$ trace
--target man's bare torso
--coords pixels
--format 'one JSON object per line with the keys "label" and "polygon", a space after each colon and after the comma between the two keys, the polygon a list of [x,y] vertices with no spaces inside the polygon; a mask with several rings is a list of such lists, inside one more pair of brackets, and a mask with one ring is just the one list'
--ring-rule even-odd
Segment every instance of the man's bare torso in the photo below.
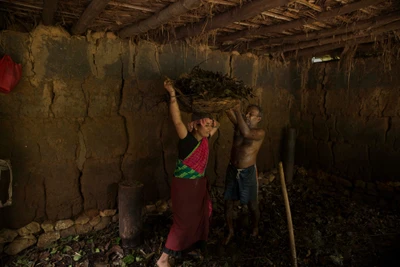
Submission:
{"label": "man's bare torso", "polygon": [[241,169],[249,167],[256,164],[256,160],[258,152],[262,144],[263,139],[259,140],[253,140],[245,138],[239,132],[235,132],[232,149],[231,154],[231,162],[236,168]]}

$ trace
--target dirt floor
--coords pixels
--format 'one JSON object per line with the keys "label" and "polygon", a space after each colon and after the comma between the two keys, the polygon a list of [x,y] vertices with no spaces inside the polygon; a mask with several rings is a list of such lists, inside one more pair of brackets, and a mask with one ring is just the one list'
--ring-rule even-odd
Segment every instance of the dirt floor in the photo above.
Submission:
{"label": "dirt floor", "polygon": [[[297,175],[288,189],[295,232],[298,266],[397,266],[396,259],[400,252],[400,213],[395,209],[377,205],[352,202],[351,198],[326,187],[314,178]],[[236,207],[236,236],[228,246],[220,245],[224,235],[222,188],[216,188],[212,190],[214,208],[208,245],[203,259],[197,259],[190,256],[173,260],[174,266],[291,266],[288,229],[279,178],[260,186],[260,199],[261,217],[259,238],[250,238],[250,226],[246,207]],[[84,236],[73,236],[62,239],[51,247],[45,249],[31,248],[14,257],[0,255],[0,266],[150,266],[154,266],[162,248],[170,226],[172,215],[168,212],[149,214],[145,218],[143,234],[145,243],[133,250],[124,251],[121,247],[121,241],[118,235],[118,223],[113,224],[103,231]]]}

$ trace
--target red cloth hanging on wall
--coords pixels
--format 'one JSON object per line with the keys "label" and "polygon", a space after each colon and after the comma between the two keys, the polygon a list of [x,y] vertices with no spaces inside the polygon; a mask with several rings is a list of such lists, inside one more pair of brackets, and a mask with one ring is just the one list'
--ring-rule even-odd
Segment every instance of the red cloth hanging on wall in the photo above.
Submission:
{"label": "red cloth hanging on wall", "polygon": [[4,55],[2,59],[0,61],[0,92],[7,93],[9,93],[18,83],[21,77],[22,72],[22,68],[21,64],[18,64],[13,61],[10,56],[6,55]]}

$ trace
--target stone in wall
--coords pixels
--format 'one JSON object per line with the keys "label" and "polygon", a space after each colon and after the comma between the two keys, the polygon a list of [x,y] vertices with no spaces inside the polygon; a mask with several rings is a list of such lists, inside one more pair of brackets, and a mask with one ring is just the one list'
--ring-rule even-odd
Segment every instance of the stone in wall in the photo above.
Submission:
{"label": "stone in wall", "polygon": [[100,216],[103,217],[107,217],[105,216],[111,217],[116,214],[116,210],[114,209],[108,209],[100,211]]}
{"label": "stone in wall", "polygon": [[41,227],[44,231],[45,232],[50,232],[54,231],[54,226],[52,222],[50,221],[46,221],[42,223],[41,226]]}
{"label": "stone in wall", "polygon": [[82,225],[88,223],[90,221],[90,217],[89,216],[85,214],[82,214],[75,219],[75,224],[78,225]]}
{"label": "stone in wall", "polygon": [[14,230],[8,229],[2,229],[0,232],[0,244],[4,243],[8,243],[13,241],[18,235],[18,232]]}
{"label": "stone in wall", "polygon": [[34,234],[40,232],[41,228],[39,223],[35,222],[31,222],[31,223],[17,230],[18,234],[21,236],[25,236]]}
{"label": "stone in wall", "polygon": [[87,224],[79,224],[75,225],[76,233],[80,235],[83,234],[89,233],[93,228],[93,226],[89,223],[85,223]]}
{"label": "stone in wall", "polygon": [[73,236],[77,234],[77,232],[75,226],[71,226],[71,227],[59,231],[60,233],[60,237],[63,238],[70,236]]}
{"label": "stone in wall", "polygon": [[101,219],[99,223],[95,225],[93,229],[96,231],[102,230],[102,229],[106,228],[111,221],[111,218],[109,217],[101,217]]}
{"label": "stone in wall", "polygon": [[58,231],[54,231],[52,232],[44,233],[40,235],[37,243],[37,247],[38,247],[42,248],[47,246],[56,241],[59,239],[60,239],[60,232]]}
{"label": "stone in wall", "polygon": [[14,241],[5,248],[4,252],[9,255],[15,255],[27,248],[35,244],[37,240],[36,239],[33,235],[26,235],[28,236],[20,237],[16,238]]}
{"label": "stone in wall", "polygon": [[95,217],[99,216],[99,210],[95,209],[87,209],[89,210],[85,210],[84,213],[86,215],[91,219],[93,219]]}
{"label": "stone in wall", "polygon": [[101,222],[101,220],[102,216],[101,218],[98,214],[98,216],[93,217],[89,222],[90,225],[94,227],[95,226]]}
{"label": "stone in wall", "polygon": [[68,220],[61,220],[56,222],[55,227],[54,227],[56,231],[63,230],[68,228],[74,225],[74,221],[70,219],[66,219]]}

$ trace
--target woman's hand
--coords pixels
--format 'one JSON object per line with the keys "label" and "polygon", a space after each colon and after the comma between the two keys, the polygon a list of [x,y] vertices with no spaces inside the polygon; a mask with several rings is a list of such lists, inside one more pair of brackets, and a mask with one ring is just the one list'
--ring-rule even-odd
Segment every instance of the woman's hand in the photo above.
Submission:
{"label": "woman's hand", "polygon": [[175,94],[175,90],[173,86],[173,81],[169,79],[167,79],[164,82],[164,86],[165,88],[171,95]]}

